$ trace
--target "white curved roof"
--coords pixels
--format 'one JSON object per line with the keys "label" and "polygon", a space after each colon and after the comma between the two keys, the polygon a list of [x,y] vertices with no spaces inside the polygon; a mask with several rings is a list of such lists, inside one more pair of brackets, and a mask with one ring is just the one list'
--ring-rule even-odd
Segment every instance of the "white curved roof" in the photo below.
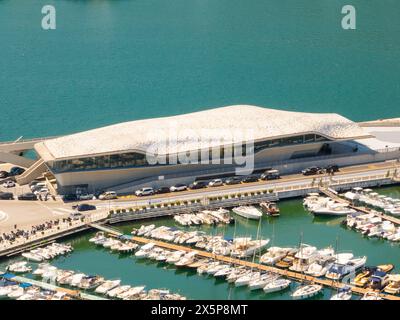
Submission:
{"label": "white curved roof", "polygon": [[[359,125],[337,114],[320,114],[284,111],[247,105],[235,105],[175,116],[126,122],[48,140],[35,146],[40,155],[46,160],[75,157],[79,157],[128,151],[138,151],[145,152],[152,147],[159,147],[159,153],[176,152],[176,147],[172,144],[166,146],[165,142],[176,139],[179,151],[188,150],[195,150],[199,148],[199,137],[209,136],[229,138],[230,134],[241,135],[245,140],[250,139],[258,140],[307,133],[317,133],[332,139],[346,139],[370,137]],[[222,145],[221,140],[209,141],[202,147],[214,147]]]}

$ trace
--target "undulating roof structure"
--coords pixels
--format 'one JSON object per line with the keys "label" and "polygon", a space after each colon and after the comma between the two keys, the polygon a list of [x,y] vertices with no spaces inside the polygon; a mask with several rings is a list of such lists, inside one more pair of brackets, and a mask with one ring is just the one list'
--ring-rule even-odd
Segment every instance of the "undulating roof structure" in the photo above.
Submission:
{"label": "undulating roof structure", "polygon": [[[56,138],[39,143],[35,147],[44,160],[64,159],[129,151],[145,152],[151,147],[156,145],[163,146],[165,154],[177,149],[165,142],[175,139],[180,151],[198,149],[199,143],[199,137],[210,136],[223,138],[234,133],[246,137],[250,137],[256,141],[309,133],[315,133],[332,140],[356,139],[372,137],[356,123],[337,114],[320,114],[285,111],[247,105],[235,105],[175,116],[133,121],[113,125]],[[215,147],[221,145],[221,140],[215,139],[203,147]]]}

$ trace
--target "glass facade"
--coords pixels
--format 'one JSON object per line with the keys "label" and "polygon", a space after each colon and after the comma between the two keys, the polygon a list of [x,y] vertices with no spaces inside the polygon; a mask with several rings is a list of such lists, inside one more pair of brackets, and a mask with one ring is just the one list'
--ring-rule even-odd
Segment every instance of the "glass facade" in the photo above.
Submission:
{"label": "glass facade", "polygon": [[[232,146],[227,146],[218,150],[208,150],[208,156],[204,156],[204,150],[198,152],[191,156],[191,152],[187,152],[177,156],[177,155],[166,156],[162,162],[158,162],[153,164],[148,162],[145,154],[134,152],[81,158],[77,159],[71,159],[55,161],[48,164],[52,171],[56,173],[75,171],[135,167],[145,167],[155,165],[165,165],[171,163],[201,163],[201,160],[205,158],[210,160],[214,159],[214,161],[220,159],[220,163],[224,163],[224,156],[230,156],[236,149]],[[320,135],[310,134],[267,140],[254,143],[252,149],[245,145],[242,146],[241,154],[243,157],[247,153],[256,153],[267,148],[279,147],[324,141],[330,141]],[[230,161],[225,164],[232,164],[232,158]],[[185,159],[188,161],[181,161]]]}

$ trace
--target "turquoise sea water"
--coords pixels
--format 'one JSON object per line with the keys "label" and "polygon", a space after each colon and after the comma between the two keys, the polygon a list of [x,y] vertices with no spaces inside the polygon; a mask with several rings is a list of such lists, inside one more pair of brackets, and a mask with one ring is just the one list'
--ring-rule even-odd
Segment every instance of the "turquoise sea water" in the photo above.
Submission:
{"label": "turquoise sea water", "polygon": [[[341,8],[349,1],[337,0],[200,0],[98,0],[94,1],[62,0],[0,0],[0,109],[2,118],[0,140],[17,138],[22,135],[27,137],[55,135],[69,133],[127,120],[170,115],[227,105],[244,103],[290,110],[317,112],[338,112],[354,120],[363,120],[397,116],[400,98],[399,81],[400,67],[399,63],[400,3],[396,0],[350,1],[357,8],[357,30],[344,31],[341,27]],[[41,30],[41,7],[47,4],[55,5],[57,15],[57,29],[48,31]]]}

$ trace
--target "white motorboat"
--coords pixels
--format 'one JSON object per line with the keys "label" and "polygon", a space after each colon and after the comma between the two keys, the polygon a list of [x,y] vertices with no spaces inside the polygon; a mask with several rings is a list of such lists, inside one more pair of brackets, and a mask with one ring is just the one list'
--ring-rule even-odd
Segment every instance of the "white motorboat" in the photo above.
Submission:
{"label": "white motorboat", "polygon": [[110,290],[111,290],[120,285],[121,281],[122,280],[107,280],[95,289],[95,292],[100,294],[104,294]]}
{"label": "white motorboat", "polygon": [[232,209],[232,211],[236,214],[240,216],[248,219],[252,219],[259,220],[262,216],[262,212],[255,207],[253,206],[240,206]]}
{"label": "white motorboat", "polygon": [[17,284],[11,284],[6,286],[0,287],[0,297],[4,297],[8,296],[8,294],[15,290],[19,288],[19,285]]}
{"label": "white motorboat", "polygon": [[107,292],[107,296],[112,297],[116,297],[121,294],[127,291],[132,287],[128,285],[122,285],[124,286],[119,286],[112,289]]}
{"label": "white motorboat", "polygon": [[289,287],[291,283],[291,281],[287,279],[279,278],[275,280],[274,280],[271,282],[267,283],[263,289],[265,293],[271,293],[281,291]]}
{"label": "white motorboat", "polygon": [[360,300],[383,300],[383,298],[379,296],[379,293],[374,291],[368,291],[370,292],[366,292]]}
{"label": "white motorboat", "polygon": [[95,243],[100,240],[102,239],[106,239],[104,232],[100,231],[96,233],[95,236],[89,239],[89,242],[94,243]]}
{"label": "white motorboat", "polygon": [[133,287],[122,293],[117,295],[118,298],[121,299],[129,299],[134,296],[137,296],[143,292],[145,288],[145,286],[135,286],[137,287]]}
{"label": "white motorboat", "polygon": [[272,247],[268,248],[266,253],[262,255],[259,259],[260,263],[268,265],[273,265],[280,260],[285,257],[290,250],[292,250],[292,248],[291,248]]}
{"label": "white motorboat", "polygon": [[335,280],[339,280],[348,275],[352,273],[355,273],[356,271],[357,270],[365,265],[367,258],[366,256],[363,257],[350,259],[347,263],[344,264],[336,262],[330,267],[325,276],[329,279]]}
{"label": "white motorboat", "polygon": [[142,225],[136,232],[137,236],[141,236],[145,235],[145,234],[150,232],[154,229],[155,229],[156,226],[153,224],[151,225],[146,225],[148,226]]}
{"label": "white motorboat", "polygon": [[184,251],[175,251],[169,255],[165,261],[168,263],[173,264],[174,264],[180,260],[182,256],[183,256],[187,253]]}
{"label": "white motorboat", "polygon": [[199,253],[196,251],[192,251],[183,256],[180,260],[175,263],[175,266],[180,267],[184,267],[194,262],[195,258],[195,256]]}
{"label": "white motorboat", "polygon": [[307,285],[301,286],[294,291],[291,296],[292,296],[292,298],[297,300],[300,299],[305,299],[310,298],[317,295],[318,294],[322,291],[323,287],[320,285],[314,284],[310,284],[312,285]]}
{"label": "white motorboat", "polygon": [[223,264],[219,264],[214,267],[210,268],[207,269],[207,274],[212,275],[216,276],[215,275],[216,273],[225,269],[229,269],[230,268],[229,265]]}
{"label": "white motorboat", "polygon": [[333,201],[329,201],[325,203],[318,206],[314,206],[310,211],[312,213],[317,216],[345,216],[349,214],[353,214],[357,211],[353,209],[348,207],[348,204],[338,203]]}
{"label": "white motorboat", "polygon": [[214,261],[216,262],[210,262],[212,263],[205,264],[197,268],[197,273],[201,275],[202,274],[207,274],[208,269],[211,269],[216,267],[220,265],[220,262],[218,261]]}
{"label": "white motorboat", "polygon": [[9,293],[8,292],[7,296],[12,299],[16,299],[23,295],[25,292],[24,288],[20,286],[19,286],[13,290]]}
{"label": "white motorboat", "polygon": [[26,261],[19,261],[21,262],[17,262],[10,265],[6,267],[7,271],[9,271],[15,273],[24,273],[31,272],[32,270],[32,269],[29,265],[28,266]]}
{"label": "white motorboat", "polygon": [[71,280],[69,284],[74,287],[77,287],[81,282],[84,277],[86,277],[86,274],[82,273],[78,273],[74,275],[73,275]]}
{"label": "white motorboat", "polygon": [[260,252],[269,244],[270,240],[268,239],[252,240],[249,238],[235,238],[233,241],[233,248],[230,253],[232,257],[243,258],[249,257],[253,255],[254,253],[259,252]]}
{"label": "white motorboat", "polygon": [[236,269],[233,267],[226,267],[224,268],[223,268],[214,273],[214,277],[219,278],[225,278],[234,270]]}
{"label": "white motorboat", "polygon": [[329,299],[331,300],[351,300],[352,295],[351,288],[346,286],[346,287],[339,289],[338,293],[334,295]]}
{"label": "white motorboat", "polygon": [[149,255],[153,248],[154,248],[155,244],[150,242],[144,245],[135,253],[135,257],[140,258],[145,258]]}
{"label": "white motorboat", "polygon": [[82,279],[78,285],[79,288],[86,290],[91,290],[97,287],[103,283],[104,282],[104,278],[99,276],[94,275],[90,275],[82,278]]}
{"label": "white motorboat", "polygon": [[41,262],[45,259],[43,257],[37,254],[35,254],[31,252],[24,252],[23,254],[22,252],[22,257],[26,258],[28,260],[36,262]]}

